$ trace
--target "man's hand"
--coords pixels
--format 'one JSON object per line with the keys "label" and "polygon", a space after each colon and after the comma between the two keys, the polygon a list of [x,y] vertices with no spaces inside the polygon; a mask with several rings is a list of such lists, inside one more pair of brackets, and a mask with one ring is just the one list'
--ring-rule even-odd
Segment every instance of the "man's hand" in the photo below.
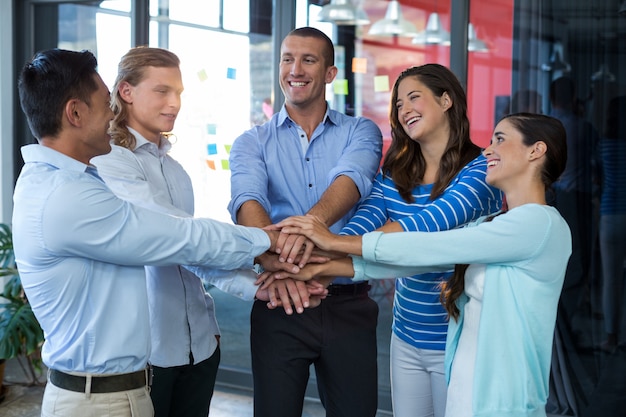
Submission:
{"label": "man's hand", "polygon": [[297,313],[302,313],[304,309],[313,306],[317,306],[327,294],[326,287],[318,283],[308,284],[302,282],[287,279],[273,282],[267,286],[260,288],[257,292],[257,299],[264,301],[268,301],[268,308],[272,309],[282,306],[288,315],[293,314],[293,307]]}
{"label": "man's hand", "polygon": [[281,262],[277,254],[270,252],[266,252],[256,257],[256,262],[262,266],[265,271],[269,271],[274,272],[283,270],[291,273],[295,273],[299,272],[300,268],[292,263]]}
{"label": "man's hand", "polygon": [[301,235],[291,235],[281,232],[276,245],[276,253],[278,253],[280,262],[294,263],[298,262],[298,267],[303,267],[308,262],[315,245],[312,241]]}

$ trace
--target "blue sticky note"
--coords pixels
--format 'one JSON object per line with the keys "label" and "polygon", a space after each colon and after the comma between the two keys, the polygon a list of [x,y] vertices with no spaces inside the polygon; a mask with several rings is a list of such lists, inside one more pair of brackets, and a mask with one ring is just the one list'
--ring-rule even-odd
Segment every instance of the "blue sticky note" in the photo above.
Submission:
{"label": "blue sticky note", "polygon": [[207,133],[210,135],[215,135],[216,133],[216,124],[208,124],[207,127]]}
{"label": "blue sticky note", "polygon": [[228,68],[227,71],[227,78],[230,79],[236,79],[236,69],[234,68]]}
{"label": "blue sticky note", "polygon": [[213,155],[217,154],[217,144],[213,143],[207,145],[207,151],[209,155]]}

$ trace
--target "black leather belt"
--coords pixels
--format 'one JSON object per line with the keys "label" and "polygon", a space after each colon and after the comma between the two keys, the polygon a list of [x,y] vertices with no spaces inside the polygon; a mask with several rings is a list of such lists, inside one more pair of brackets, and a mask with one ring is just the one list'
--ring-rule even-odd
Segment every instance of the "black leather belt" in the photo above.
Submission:
{"label": "black leather belt", "polygon": [[[90,393],[106,393],[126,391],[143,387],[149,385],[150,379],[150,370],[145,370],[124,374],[92,376]],[[86,392],[87,377],[72,375],[57,370],[49,369],[49,381],[58,388],[76,392]]]}
{"label": "black leather belt", "polygon": [[347,295],[351,295],[353,296],[367,293],[371,288],[367,281],[363,281],[355,284],[332,284],[327,287],[329,296]]}

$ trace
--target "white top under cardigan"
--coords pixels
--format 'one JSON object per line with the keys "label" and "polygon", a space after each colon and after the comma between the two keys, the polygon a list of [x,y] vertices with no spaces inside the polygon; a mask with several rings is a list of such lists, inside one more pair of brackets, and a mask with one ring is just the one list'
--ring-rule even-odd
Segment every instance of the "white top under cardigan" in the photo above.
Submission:
{"label": "white top under cardigan", "polygon": [[[363,236],[363,257],[353,257],[355,280],[362,280],[388,277],[391,269],[399,276],[418,273],[425,267],[441,266],[447,268],[451,264],[485,264],[485,284],[477,338],[477,349],[473,390],[472,415],[483,417],[534,417],[545,416],[545,404],[548,396],[551,353],[557,306],[571,249],[571,234],[567,224],[554,207],[535,204],[527,204],[512,209],[488,222],[477,221],[464,228],[441,232],[422,233],[418,232],[394,233],[371,232]],[[465,293],[456,301],[460,311],[459,321],[450,321],[446,349],[446,370],[448,378],[453,377],[450,372],[464,324],[464,310],[468,297]]]}

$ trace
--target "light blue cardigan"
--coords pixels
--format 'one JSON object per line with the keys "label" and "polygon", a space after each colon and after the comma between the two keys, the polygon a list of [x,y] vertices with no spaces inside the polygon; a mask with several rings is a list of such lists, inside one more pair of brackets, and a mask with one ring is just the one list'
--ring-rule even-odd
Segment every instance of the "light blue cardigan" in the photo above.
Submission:
{"label": "light blue cardigan", "polygon": [[[484,218],[463,228],[440,232],[370,233],[363,235],[363,257],[353,257],[355,280],[363,280],[389,277],[390,271],[399,276],[415,274],[427,267],[430,271],[435,266],[448,267],[452,264],[486,264],[483,301],[479,327],[473,398],[473,415],[479,417],[531,417],[545,416],[545,404],[548,396],[551,353],[557,306],[571,249],[571,235],[568,225],[553,207],[535,204],[528,204],[512,209],[488,222],[483,222]],[[461,314],[458,321],[450,320],[446,346],[446,371],[448,378],[463,324],[463,309],[468,297],[464,294],[457,302]]]}

